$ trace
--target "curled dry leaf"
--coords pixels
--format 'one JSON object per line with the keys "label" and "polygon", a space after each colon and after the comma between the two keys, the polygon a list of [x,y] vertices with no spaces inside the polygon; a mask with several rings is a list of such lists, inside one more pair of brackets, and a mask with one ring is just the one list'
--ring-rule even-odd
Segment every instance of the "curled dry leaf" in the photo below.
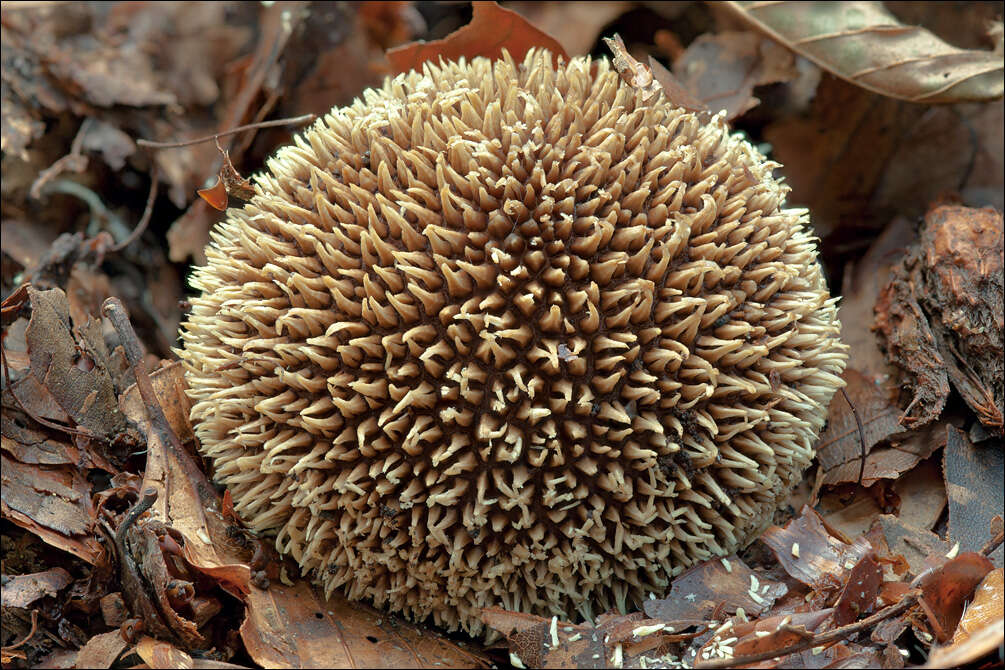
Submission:
{"label": "curled dry leaf", "polygon": [[395,73],[399,73],[422,69],[422,64],[428,61],[436,65],[441,60],[471,59],[479,55],[494,59],[500,57],[505,48],[516,62],[521,61],[530,49],[536,47],[548,49],[556,57],[568,61],[568,57],[562,46],[552,37],[533,26],[516,12],[500,7],[496,2],[478,1],[472,3],[472,22],[458,29],[445,38],[429,42],[419,41],[387,50],[387,56]]}
{"label": "curled dry leaf", "polygon": [[[154,429],[137,387],[133,386],[119,399],[123,413],[141,426],[148,438],[147,462],[143,489],[151,485],[160,492],[153,508],[155,515],[184,536],[184,557],[198,570],[219,580],[221,588],[238,597],[247,592],[251,574],[250,569],[227,538],[227,523],[220,512],[219,496],[187,450],[178,450],[162,437],[163,431]],[[170,427],[183,443],[194,439],[187,415],[189,404],[183,390],[184,382],[181,364],[176,362],[162,368],[150,376],[150,381]]]}
{"label": "curled dry leaf", "polygon": [[1005,603],[1005,583],[1003,583],[1003,568],[997,568],[987,574],[975,591],[973,600],[965,610],[953,637],[953,645],[964,643],[984,627],[997,625],[1000,631],[1003,617],[1003,603]]}
{"label": "curled dry leaf", "polygon": [[[197,624],[179,612],[169,599],[169,586],[173,579],[161,547],[161,537],[168,533],[168,529],[154,519],[147,523],[134,525],[126,533],[124,547],[131,555],[128,559],[143,578],[131,584],[124,578],[125,593],[132,605],[142,598],[145,603],[152,602],[154,606],[143,611],[145,630],[158,634],[166,630],[169,634],[168,639],[176,640],[186,649],[202,649],[208,646],[207,640],[199,630]],[[145,593],[137,593],[137,589],[143,589]]]}
{"label": "curled dry leaf", "polygon": [[148,667],[159,670],[188,670],[194,667],[192,656],[168,642],[143,635],[137,643],[135,649],[136,654],[140,656]]}
{"label": "curled dry leaf", "polygon": [[285,586],[274,583],[266,590],[252,588],[247,600],[248,610],[240,631],[249,655],[258,664],[269,668],[333,667],[411,668],[446,667],[488,667],[488,659],[477,652],[458,645],[430,630],[406,623],[363,604],[352,602],[337,594],[326,600],[319,597],[306,581],[298,581],[294,586]]}
{"label": "curled dry leaf", "polygon": [[228,203],[228,196],[233,196],[242,200],[250,200],[254,193],[254,189],[250,182],[239,174],[231,161],[228,150],[223,149],[217,137],[216,146],[222,156],[222,164],[219,171],[217,181],[213,186],[197,190],[197,194],[211,206],[220,211],[226,210]]}
{"label": "curled dry leaf", "polygon": [[2,595],[2,607],[6,607],[25,608],[41,598],[48,596],[53,596],[72,582],[72,576],[60,566],[46,571],[24,575],[9,576],[5,574]]}
{"label": "curled dry leaf", "polygon": [[793,80],[798,75],[794,54],[773,42],[749,31],[725,31],[715,34],[704,34],[694,40],[673,64],[674,72],[683,85],[712,111],[725,110],[726,118],[731,120],[744,114],[761,102],[752,93],[756,86]]}
{"label": "curled dry leaf", "polygon": [[222,211],[226,210],[228,203],[228,195],[226,187],[222,179],[218,176],[217,180],[212,186],[197,190],[197,194],[207,203],[216,210]]}
{"label": "curled dry leaf", "polygon": [[902,24],[878,2],[809,3],[795,2],[728,2],[730,6],[743,18],[776,40],[830,72],[858,86],[883,95],[919,103],[940,103],[993,100],[1002,96],[1005,89],[1005,70],[1002,53],[995,51],[964,50],[949,45],[924,28]]}
{"label": "curled dry leaf", "polygon": [[977,587],[994,567],[988,558],[978,553],[968,552],[955,557],[921,578],[922,593],[918,601],[927,616],[935,635],[941,643],[951,639],[963,615],[965,604],[971,600]]}
{"label": "curled dry leaf", "polygon": [[[946,426],[946,446],[943,456],[943,470],[949,506],[948,531],[950,544],[959,542],[961,551],[977,551],[989,540],[989,529],[995,516],[1000,515],[1005,507],[1005,494],[1002,483],[1005,472],[1005,453],[993,441],[977,445],[973,444],[965,433],[952,426]],[[1002,552],[1000,547],[992,556],[1001,558]]]}
{"label": "curled dry leaf", "polygon": [[647,616],[664,622],[678,630],[687,626],[699,625],[713,618],[713,612],[720,611],[735,613],[739,607],[751,615],[757,615],[769,610],[775,600],[785,595],[788,590],[785,584],[771,579],[760,573],[756,573],[734,554],[728,557],[707,560],[674,578],[668,598],[645,601],[643,608]]}
{"label": "curled dry leaf", "polygon": [[74,667],[81,668],[110,668],[115,661],[125,649],[127,644],[118,630],[98,634],[90,638],[84,646],[77,652]]}
{"label": "curled dry leaf", "polygon": [[776,526],[769,528],[760,538],[773,552],[784,570],[798,581],[818,591],[828,591],[841,587],[847,579],[848,574],[870,549],[869,542],[862,537],[850,544],[828,532],[819,514],[812,508],[804,506],[799,517],[792,520],[783,528]]}
{"label": "curled dry leaf", "polygon": [[127,432],[127,424],[115,401],[115,389],[109,373],[108,355],[99,322],[91,320],[86,324],[71,324],[69,306],[66,295],[59,289],[41,291],[29,286],[28,291],[31,307],[31,316],[26,333],[31,374],[43,384],[74,422],[94,435],[109,441],[115,440]]}

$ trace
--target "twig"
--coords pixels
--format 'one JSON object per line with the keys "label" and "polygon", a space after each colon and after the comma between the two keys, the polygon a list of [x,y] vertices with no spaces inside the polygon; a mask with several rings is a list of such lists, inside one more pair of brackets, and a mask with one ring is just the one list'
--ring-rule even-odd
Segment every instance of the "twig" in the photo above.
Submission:
{"label": "twig", "polygon": [[169,447],[173,448],[179,453],[183,453],[181,442],[176,433],[171,427],[157,398],[144,364],[139,341],[120,300],[114,296],[105,300],[102,308],[104,313],[112,323],[121,341],[127,360],[134,371],[137,387],[151,422],[152,427]]}
{"label": "twig", "polygon": [[158,497],[158,493],[155,488],[151,487],[144,490],[142,497],[135,503],[121,523],[117,527],[114,538],[116,547],[124,556],[125,550],[124,539],[126,533],[131,526],[135,524],[136,520],[151,507]]}
{"label": "twig", "polygon": [[31,610],[31,628],[27,635],[21,640],[11,645],[2,647],[5,652],[10,652],[15,650],[29,642],[34,636],[38,629],[38,610]]}
{"label": "twig", "polygon": [[860,439],[860,467],[856,485],[861,486],[864,475],[864,471],[867,454],[864,436],[864,429],[856,408],[850,399],[844,387],[840,389],[845,400],[851,409],[856,423]]}
{"label": "twig", "polygon": [[989,555],[999,547],[1005,540],[1005,531],[999,531],[996,535],[989,540],[980,550],[980,553],[985,556]]}
{"label": "twig", "polygon": [[127,247],[133,242],[140,237],[147,227],[151,218],[153,205],[157,195],[159,172],[156,162],[154,161],[150,175],[151,184],[144,212],[140,220],[130,234],[121,242],[112,247],[109,251],[114,252],[120,251]]}
{"label": "twig", "polygon": [[304,123],[309,123],[317,118],[316,114],[311,113],[302,116],[248,124],[222,132],[187,141],[175,142],[160,142],[142,139],[136,141],[138,146],[155,149],[181,148],[221,138],[248,130]]}
{"label": "twig", "polygon": [[917,593],[908,593],[897,603],[880,611],[873,615],[861,620],[820,634],[776,650],[769,650],[753,654],[726,659],[719,659],[701,663],[700,668],[728,668],[738,666],[743,666],[803,651],[835,642],[850,635],[870,628],[881,621],[900,614],[907,610],[917,602]]}

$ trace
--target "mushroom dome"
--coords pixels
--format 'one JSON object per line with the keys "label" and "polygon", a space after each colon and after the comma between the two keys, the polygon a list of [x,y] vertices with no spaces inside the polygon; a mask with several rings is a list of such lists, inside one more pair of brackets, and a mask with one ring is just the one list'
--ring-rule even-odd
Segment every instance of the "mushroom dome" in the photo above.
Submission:
{"label": "mushroom dome", "polygon": [[706,121],[657,95],[644,100],[606,61],[577,58],[554,65],[550,53],[532,50],[520,64],[511,59],[446,62],[396,76],[347,107],[334,109],[270,159],[249,203],[228,211],[191,282],[200,292],[182,332],[184,361],[200,447],[250,528],[274,535],[277,546],[320,584],[417,620],[480,633],[479,607],[493,606],[576,620],[639,603],[691,564],[739,549],[763,529],[808,465],[847,357],[804,210],[785,209],[786,187],[772,176],[773,164],[716,116]]}

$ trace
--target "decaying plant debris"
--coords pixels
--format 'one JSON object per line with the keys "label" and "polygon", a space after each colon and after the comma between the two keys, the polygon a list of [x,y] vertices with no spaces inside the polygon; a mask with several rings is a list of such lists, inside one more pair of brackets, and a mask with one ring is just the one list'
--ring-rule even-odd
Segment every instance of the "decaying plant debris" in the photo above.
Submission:
{"label": "decaying plant debris", "polygon": [[[958,667],[996,658],[1002,643],[1002,274],[1003,114],[1000,4],[858,3],[858,10],[823,19],[812,3],[505,3],[366,3],[333,5],[306,3],[47,3],[5,4],[2,11],[2,381],[2,662],[5,667],[226,667],[379,666],[720,667],[745,661],[775,668],[835,665]],[[183,281],[220,215],[195,192],[213,183],[228,153],[237,187],[298,129],[283,122],[348,104],[367,87],[440,56],[498,56],[504,46],[519,61],[532,46],[610,59],[604,39],[621,35],[622,82],[654,90],[699,115],[725,112],[760,152],[785,164],[790,203],[809,207],[830,292],[841,297],[842,338],[851,349],[843,380],[862,427],[840,393],[829,406],[816,465],[760,538],[740,553],[701,562],[676,576],[668,590],[626,613],[605,612],[588,624],[488,607],[479,618],[505,638],[490,648],[465,636],[413,625],[336,592],[326,599],[250,528],[198,455],[181,368],[171,352],[192,291]],[[222,132],[263,119],[270,126],[235,134]],[[159,150],[138,140],[184,144]],[[220,132],[219,142],[187,144]]]}

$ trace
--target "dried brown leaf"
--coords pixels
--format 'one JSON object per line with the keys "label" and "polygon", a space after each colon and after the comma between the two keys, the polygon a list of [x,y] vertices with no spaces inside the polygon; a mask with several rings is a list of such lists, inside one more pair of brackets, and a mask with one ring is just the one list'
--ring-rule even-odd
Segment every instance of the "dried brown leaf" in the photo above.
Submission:
{"label": "dried brown leaf", "polygon": [[913,102],[929,103],[991,100],[1001,97],[1005,88],[1005,71],[1002,54],[997,52],[959,49],[946,43],[924,28],[902,24],[879,2],[862,2],[837,3],[765,2],[728,2],[740,16],[776,40],[830,72],[870,91]]}
{"label": "dried brown leaf", "polygon": [[99,322],[90,319],[87,324],[71,326],[68,300],[60,289],[41,291],[28,287],[32,311],[26,334],[31,373],[45,386],[66,413],[80,426],[110,442],[125,432],[127,427],[125,418],[118,408],[114,386],[108,372],[108,356]]}
{"label": "dried brown leaf", "polygon": [[472,3],[473,13],[471,23],[458,29],[445,38],[428,42],[420,41],[387,50],[387,56],[396,74],[421,69],[424,62],[438,63],[440,59],[447,60],[470,59],[479,56],[495,59],[501,57],[504,48],[515,61],[520,61],[531,48],[547,48],[556,58],[560,57],[568,61],[568,56],[560,44],[552,37],[536,28],[516,12],[501,7],[495,2],[477,1]]}
{"label": "dried brown leaf", "polygon": [[189,670],[193,667],[193,658],[187,653],[168,642],[143,635],[136,644],[135,651],[150,668],[161,670]]}
{"label": "dried brown leaf", "polygon": [[228,193],[223,179],[219,176],[213,186],[197,190],[197,194],[207,203],[216,210],[225,211],[228,205]]}
{"label": "dried brown leaf", "polygon": [[708,107],[696,97],[664,66],[650,55],[648,61],[654,77],[660,84],[668,101],[689,111],[700,112],[708,111]]}
{"label": "dried brown leaf", "polygon": [[[959,542],[961,551],[977,551],[988,541],[992,519],[1005,509],[1005,495],[1002,484],[1005,473],[1005,455],[1000,445],[991,440],[978,445],[973,444],[965,433],[952,426],[948,426],[946,446],[943,459],[943,469],[949,506],[948,532],[950,543]],[[1001,556],[999,547],[996,556]]]}
{"label": "dried brown leaf", "polygon": [[861,538],[850,544],[830,533],[817,512],[806,505],[798,517],[789,522],[784,528],[772,526],[760,538],[773,552],[783,569],[796,580],[818,591],[833,590],[842,586],[849,572],[870,549],[868,541]]}
{"label": "dried brown leaf", "polygon": [[72,576],[60,566],[46,571],[23,575],[9,576],[5,574],[2,595],[2,606],[6,608],[10,607],[25,608],[41,598],[48,596],[54,596],[72,582]]}
{"label": "dried brown leaf", "polygon": [[884,391],[865,377],[855,367],[848,367],[841,376],[847,384],[846,392],[862,422],[862,436],[851,407],[842,394],[834,394],[828,409],[827,428],[820,438],[817,448],[818,459],[823,472],[823,484],[829,485],[858,481],[863,442],[867,456],[862,484],[868,487],[880,477],[896,477],[900,472],[915,466],[921,457],[905,454],[899,461],[900,470],[895,461],[881,455],[891,450],[879,450],[873,454],[873,447],[903,430],[897,419],[900,413]]}
{"label": "dried brown leaf", "polygon": [[861,558],[849,574],[844,588],[836,603],[833,621],[835,625],[841,626],[851,623],[859,618],[872,612],[883,581],[883,568],[877,561],[874,553],[870,552]]}
{"label": "dried brown leaf", "polygon": [[1001,209],[1003,194],[1001,177],[1005,144],[1002,140],[1004,99],[991,104],[926,107],[879,96],[825,74],[818,85],[808,113],[773,118],[764,131],[764,139],[772,145],[774,158],[784,164],[787,182],[793,187],[791,199],[804,204],[813,212],[814,228],[823,239],[838,233],[824,249],[839,245],[857,248],[868,233],[883,229],[897,214],[911,220],[924,214],[931,198],[942,192],[959,191],[971,206],[994,205]]}
{"label": "dried brown leaf", "polygon": [[713,112],[725,111],[727,119],[733,119],[742,115],[761,102],[752,93],[756,86],[792,80],[796,77],[795,58],[792,53],[751,32],[725,31],[719,33],[702,35],[693,41],[673,64],[673,71],[684,87]]}
{"label": "dried brown leaf", "polygon": [[978,553],[968,552],[955,557],[921,578],[922,593],[918,601],[927,616],[936,637],[943,643],[951,639],[962,617],[966,602],[971,600],[978,586],[987,574],[993,570],[994,566],[988,558]]}
{"label": "dried brown leaf", "polygon": [[937,535],[927,530],[913,526],[892,515],[883,514],[878,516],[869,535],[871,539],[876,532],[882,537],[891,554],[904,557],[909,567],[910,574],[917,575],[930,566],[929,556],[944,556],[952,548]]}
{"label": "dried brown leaf", "polygon": [[1005,602],[1005,582],[1002,568],[996,568],[987,574],[975,591],[973,599],[966,608],[953,637],[953,644],[963,644],[984,627],[998,623],[1000,628],[1000,623],[1005,613],[1003,606]]}
{"label": "dried brown leaf", "polygon": [[678,630],[688,626],[701,624],[712,618],[713,612],[720,611],[733,613],[739,608],[755,616],[768,610],[775,600],[785,595],[788,590],[787,586],[760,573],[756,573],[735,555],[724,558],[711,559],[691,568],[675,578],[672,583],[670,592],[666,598],[645,601],[643,608],[648,617],[665,622]]}
{"label": "dried brown leaf", "polygon": [[[227,528],[230,524],[221,515],[219,497],[212,485],[196,464],[194,457],[186,450],[179,451],[153,426],[137,387],[133,386],[120,397],[122,412],[139,425],[147,437],[147,464],[142,488],[153,487],[158,491],[158,498],[152,509],[152,514],[183,535],[185,541],[183,548],[185,558],[194,568],[218,580],[221,587],[238,598],[247,593],[252,572],[228,537]],[[174,362],[156,371],[150,378],[155,393],[171,428],[183,444],[195,439],[188,419],[189,400],[184,393],[184,377],[180,362]]]}
{"label": "dried brown leaf", "polygon": [[270,668],[343,667],[399,668],[456,667],[488,667],[488,660],[477,652],[463,648],[430,630],[406,623],[358,602],[352,602],[337,594],[326,600],[319,597],[307,581],[300,580],[292,587],[273,584],[266,590],[253,587],[247,599],[247,614],[240,631],[249,655],[258,664]]}
{"label": "dried brown leaf", "polygon": [[889,395],[889,384],[896,376],[896,368],[889,364],[879,345],[876,334],[871,328],[874,317],[874,306],[881,289],[887,284],[890,274],[899,263],[905,249],[917,239],[915,225],[905,216],[897,216],[890,221],[861,258],[845,265],[843,277],[839,315],[842,325],[841,338],[849,347],[849,367],[858,371],[865,381],[877,386]]}
{"label": "dried brown leaf", "polygon": [[506,7],[520,13],[534,26],[556,39],[570,56],[584,56],[590,53],[602,29],[632,7],[624,2],[604,0],[586,3],[569,3],[523,1],[508,2]]}
{"label": "dried brown leaf", "polygon": [[74,667],[81,668],[110,668],[115,661],[128,645],[118,630],[97,634],[90,638],[84,646],[77,652]]}
{"label": "dried brown leaf", "polygon": [[995,653],[1005,642],[1005,617],[998,620],[982,628],[960,643],[946,646],[933,648],[923,668],[944,668],[967,667],[984,657]]}
{"label": "dried brown leaf", "polygon": [[47,466],[25,464],[8,457],[6,450],[0,457],[2,464],[0,495],[0,507],[3,517],[33,533],[47,543],[71,554],[93,565],[98,563],[104,550],[90,529],[95,516],[90,497],[90,485],[80,470],[73,466]]}
{"label": "dried brown leaf", "polygon": [[[929,530],[936,526],[947,504],[947,494],[943,478],[942,468],[938,458],[928,458],[912,469],[902,474],[893,485],[894,493],[901,500],[897,516],[905,523],[919,529]],[[934,425],[932,429],[920,435],[912,434],[908,441],[917,441],[923,444],[927,442],[929,446],[938,449],[945,446],[945,428],[941,422]]]}

